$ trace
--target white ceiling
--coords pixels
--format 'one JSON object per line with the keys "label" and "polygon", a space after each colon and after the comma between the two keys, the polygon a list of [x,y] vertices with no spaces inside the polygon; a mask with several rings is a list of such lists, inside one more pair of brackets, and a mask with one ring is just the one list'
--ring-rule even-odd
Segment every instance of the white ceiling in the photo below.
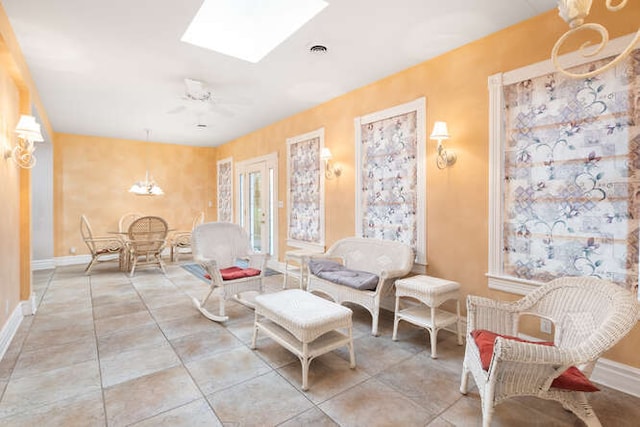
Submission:
{"label": "white ceiling", "polygon": [[[329,6],[256,65],[181,42],[180,38],[201,4],[201,0],[0,0],[7,12],[53,127],[58,132],[144,140],[146,127],[152,129],[152,141],[201,146],[219,145],[355,89],[555,7],[556,0],[328,0]],[[207,110],[200,115],[193,108],[183,109],[184,78],[206,81],[227,114]],[[326,45],[329,51],[323,56],[309,53],[309,46],[318,43]],[[206,124],[206,128],[197,127],[198,122]]]}

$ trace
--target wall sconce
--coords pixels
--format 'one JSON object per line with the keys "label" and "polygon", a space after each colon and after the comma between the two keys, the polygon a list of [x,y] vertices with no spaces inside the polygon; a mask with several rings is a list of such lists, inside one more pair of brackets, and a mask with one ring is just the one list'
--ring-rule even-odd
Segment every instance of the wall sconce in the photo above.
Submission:
{"label": "wall sconce", "polygon": [[456,162],[457,158],[456,154],[451,151],[447,152],[442,145],[442,140],[447,140],[451,137],[448,132],[447,123],[443,121],[435,121],[430,139],[437,140],[437,153],[436,164],[439,169],[443,169],[454,164]]}
{"label": "wall sconce", "polygon": [[325,176],[327,179],[331,179],[341,176],[342,168],[336,165],[332,165],[331,158],[332,160],[332,154],[329,148],[323,147],[321,151],[320,159],[325,162]]}
{"label": "wall sconce", "polygon": [[[605,71],[618,64],[621,60],[628,56],[640,39],[640,30],[638,30],[628,46],[615,58],[600,68],[582,74],[572,73],[561,66],[558,60],[558,51],[567,38],[576,33],[583,30],[590,30],[599,33],[601,40],[597,45],[591,46],[591,42],[586,42],[580,46],[579,51],[582,56],[586,58],[596,55],[605,47],[609,40],[609,35],[607,29],[599,23],[584,23],[584,19],[588,16],[592,4],[592,0],[557,0],[560,17],[569,25],[570,29],[560,37],[554,45],[551,54],[551,58],[557,70],[566,75],[573,78],[588,78]],[[617,5],[613,5],[611,0],[607,0],[606,5],[607,9],[612,12],[618,11],[626,6],[628,0],[620,0]],[[587,51],[586,48],[592,48]]]}
{"label": "wall sconce", "polygon": [[40,124],[37,123],[35,117],[28,115],[21,115],[15,130],[17,137],[17,142],[14,148],[6,148],[4,155],[5,159],[11,158],[17,164],[22,168],[29,169],[35,165],[36,159],[34,155],[35,147],[34,143],[44,141],[41,131]]}

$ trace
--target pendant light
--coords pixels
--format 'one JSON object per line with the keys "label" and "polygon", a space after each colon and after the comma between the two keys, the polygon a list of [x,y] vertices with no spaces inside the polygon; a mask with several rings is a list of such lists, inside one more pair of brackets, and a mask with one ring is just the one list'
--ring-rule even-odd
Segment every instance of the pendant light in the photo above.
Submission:
{"label": "pendant light", "polygon": [[152,175],[150,175],[148,165],[148,153],[149,137],[151,130],[149,129],[145,129],[146,134],[145,153],[146,172],[144,181],[139,181],[134,183],[129,190],[131,193],[142,196],[155,196],[162,195],[165,193],[161,188],[153,179]]}

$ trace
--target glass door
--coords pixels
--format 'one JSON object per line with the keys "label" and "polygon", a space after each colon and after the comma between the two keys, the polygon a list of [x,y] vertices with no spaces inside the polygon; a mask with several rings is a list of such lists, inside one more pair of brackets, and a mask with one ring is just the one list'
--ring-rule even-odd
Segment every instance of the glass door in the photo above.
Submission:
{"label": "glass door", "polygon": [[275,205],[276,196],[275,191],[275,168],[269,158],[259,158],[237,164],[238,192],[238,208],[240,225],[246,230],[250,237],[252,248],[256,251],[275,255],[275,222],[276,218]]}

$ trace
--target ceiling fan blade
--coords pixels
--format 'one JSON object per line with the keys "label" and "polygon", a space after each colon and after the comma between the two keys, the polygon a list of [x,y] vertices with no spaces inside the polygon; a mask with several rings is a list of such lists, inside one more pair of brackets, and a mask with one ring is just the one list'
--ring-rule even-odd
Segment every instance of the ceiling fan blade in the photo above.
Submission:
{"label": "ceiling fan blade", "polygon": [[214,94],[214,102],[218,104],[239,105],[250,105],[254,102],[249,98],[237,96],[227,97],[221,97]]}
{"label": "ceiling fan blade", "polygon": [[213,112],[225,117],[231,117],[235,116],[235,113],[219,105],[211,104],[209,108],[211,112]]}

